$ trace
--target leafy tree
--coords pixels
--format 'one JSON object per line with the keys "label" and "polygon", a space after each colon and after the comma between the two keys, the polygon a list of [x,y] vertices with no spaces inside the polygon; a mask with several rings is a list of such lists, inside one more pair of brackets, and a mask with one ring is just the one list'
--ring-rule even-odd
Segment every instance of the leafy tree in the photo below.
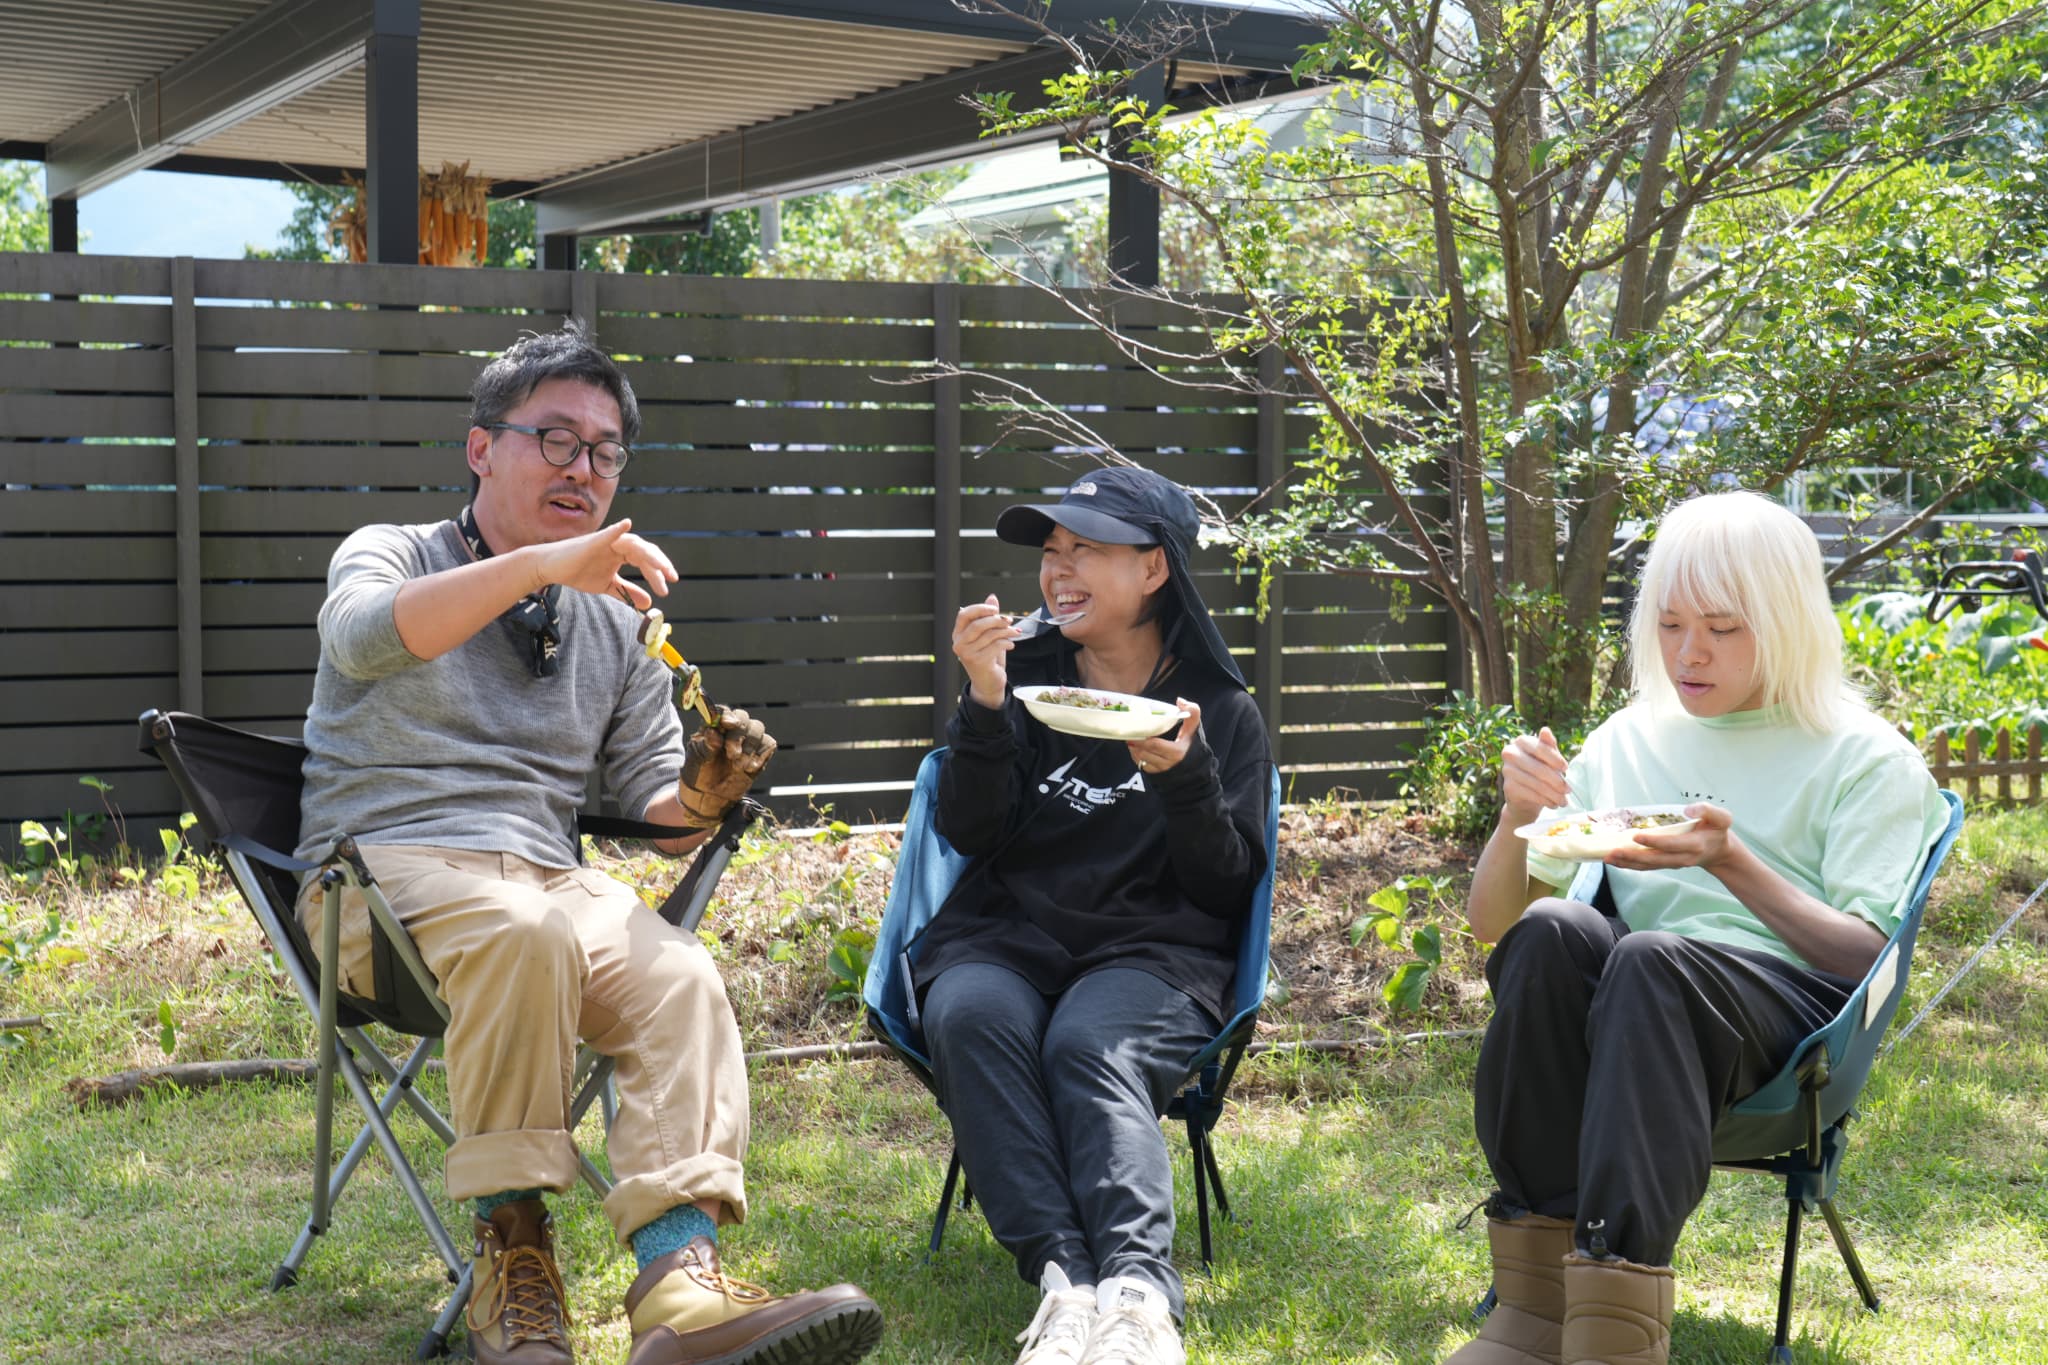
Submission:
{"label": "leafy tree", "polygon": [[[2040,440],[2042,281],[2043,8],[2023,0],[1531,0],[1443,6],[1418,0],[1345,0],[1327,11],[1331,34],[1298,67],[1363,113],[1354,126],[1313,146],[1275,152],[1251,123],[1213,115],[1168,123],[1168,108],[1133,96],[1134,79],[1204,41],[1185,19],[1070,44],[1073,71],[1046,83],[1046,104],[1021,112],[1007,95],[983,101],[992,132],[1058,127],[1083,153],[1154,183],[1201,225],[1209,282],[1246,303],[1203,303],[1216,358],[1256,390],[1251,352],[1278,350],[1322,420],[1315,456],[1276,509],[1234,527],[1247,558],[1377,575],[1437,594],[1464,627],[1481,699],[1557,721],[1588,705],[1598,676],[1604,584],[1670,502],[1724,480],[1767,488],[1854,462],[1913,466],[1950,496],[2009,470]],[[1298,225],[1335,213],[1349,226],[1346,250],[1297,252]],[[1172,360],[1142,334],[1118,333],[1107,307],[1093,313],[1133,360],[1172,376]],[[1664,431],[1677,408],[1700,417],[1685,436]]]}
{"label": "leafy tree", "polygon": [[1000,283],[1008,277],[994,259],[979,247],[970,232],[955,224],[932,230],[912,230],[905,225],[915,215],[935,203],[968,174],[963,167],[902,175],[784,201],[781,212],[781,241],[777,251],[756,261],[752,272],[763,277],[912,282],[951,280],[967,283]]}
{"label": "leafy tree", "polygon": [[39,165],[27,161],[0,160],[0,251],[26,251],[43,252],[49,250],[49,215]]}

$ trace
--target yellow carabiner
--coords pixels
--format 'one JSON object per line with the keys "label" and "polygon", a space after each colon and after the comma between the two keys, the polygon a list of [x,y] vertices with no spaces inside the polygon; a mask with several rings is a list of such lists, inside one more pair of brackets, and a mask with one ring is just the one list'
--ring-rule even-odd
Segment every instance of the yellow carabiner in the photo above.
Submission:
{"label": "yellow carabiner", "polygon": [[677,674],[681,689],[677,704],[685,709],[695,708],[707,727],[716,729],[718,725],[716,714],[703,695],[700,670],[687,662],[669,642],[674,628],[666,623],[659,609],[649,607],[637,632],[637,638],[650,656],[665,663]]}

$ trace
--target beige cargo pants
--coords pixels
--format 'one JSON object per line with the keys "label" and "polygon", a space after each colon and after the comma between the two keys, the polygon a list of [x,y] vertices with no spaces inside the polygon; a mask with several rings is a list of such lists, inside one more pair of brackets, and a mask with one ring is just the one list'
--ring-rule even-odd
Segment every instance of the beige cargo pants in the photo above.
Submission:
{"label": "beige cargo pants", "polygon": [[[723,1201],[725,1222],[745,1219],[743,1160],[750,1128],[747,1077],[737,1026],[720,978],[704,946],[648,909],[633,890],[595,869],[550,869],[511,855],[432,847],[363,845],[362,856],[438,982],[451,1017],[443,1042],[456,1140],[445,1158],[446,1194],[456,1201],[530,1187],[564,1193],[581,1178],[577,1150],[567,1128],[577,1041],[615,1060],[618,1111],[608,1144],[616,1184],[603,1207],[621,1241],[670,1208],[705,1200]],[[341,986],[351,994],[371,994],[370,916],[360,891],[342,895]],[[301,893],[299,912],[317,951],[324,907],[315,877]]]}

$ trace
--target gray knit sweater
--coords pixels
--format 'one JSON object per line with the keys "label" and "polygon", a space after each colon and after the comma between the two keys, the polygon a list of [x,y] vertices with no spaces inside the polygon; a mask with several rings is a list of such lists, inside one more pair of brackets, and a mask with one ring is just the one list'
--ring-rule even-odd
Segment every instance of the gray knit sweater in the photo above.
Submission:
{"label": "gray knit sweater", "polygon": [[308,752],[298,857],[317,858],[344,832],[367,844],[421,844],[509,853],[541,865],[564,868],[578,863],[574,820],[596,771],[627,816],[637,817],[680,776],[683,736],[667,670],[635,643],[639,616],[619,600],[564,590],[558,604],[562,638],[559,673],[543,679],[532,675],[525,646],[503,622],[493,622],[458,648],[432,661],[419,660],[401,643],[392,612],[402,582],[471,562],[453,520],[431,525],[372,525],[352,534],[334,554],[319,622],[321,649],[305,731]]}

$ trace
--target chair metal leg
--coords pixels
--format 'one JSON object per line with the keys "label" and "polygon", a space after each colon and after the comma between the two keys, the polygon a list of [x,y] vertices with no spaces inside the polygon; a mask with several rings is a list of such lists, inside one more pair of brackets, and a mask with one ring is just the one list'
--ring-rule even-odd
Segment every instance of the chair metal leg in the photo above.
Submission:
{"label": "chair metal leg", "polygon": [[[309,1216],[288,1254],[275,1271],[269,1287],[273,1293],[296,1283],[297,1274],[315,1239],[325,1228],[325,1223],[317,1223]],[[327,1187],[327,1202],[329,1217],[374,1135],[373,1128],[365,1122],[330,1177]],[[399,1071],[389,1073],[387,1090],[379,1103],[379,1112],[388,1123],[402,1099],[410,1096],[409,1083],[428,1058],[422,1048]]]}
{"label": "chair metal leg", "polygon": [[416,1359],[422,1361],[435,1359],[449,1354],[447,1343],[457,1321],[460,1317],[471,1293],[474,1264],[465,1267],[450,1296],[433,1325],[425,1335],[416,1351]]}
{"label": "chair metal leg", "polygon": [[1833,1239],[1844,1260],[1845,1264],[1867,1310],[1873,1313],[1879,1312],[1880,1303],[1879,1298],[1855,1250],[1852,1239],[1831,1198],[1817,1201]]}
{"label": "chair metal leg", "polygon": [[[457,1250],[451,1237],[405,1156],[353,1059],[337,1048],[336,1067],[366,1116],[371,1116],[369,1124],[394,1172],[447,1267],[449,1280],[455,1283],[468,1262]],[[319,1187],[320,1196],[324,1199],[326,1188],[324,1180]]]}
{"label": "chair metal leg", "polygon": [[[950,1209],[954,1191],[962,1173],[962,1164],[956,1147],[950,1159],[929,1242],[926,1260],[928,1265],[940,1249]],[[963,1204],[966,1197],[963,1192]]]}
{"label": "chair metal leg", "polygon": [[370,1041],[360,1028],[339,1029],[340,1036],[390,1084],[400,1087],[405,1102],[431,1131],[439,1137],[445,1146],[452,1146],[456,1139],[452,1124],[418,1090],[415,1080],[435,1051],[433,1042],[423,1040],[415,1048],[402,1069],[395,1067],[387,1056]]}
{"label": "chair metal leg", "polygon": [[[339,935],[341,913],[339,881],[331,871],[325,879],[320,978],[318,995],[315,1159],[310,1224],[316,1236],[329,1222],[328,1186],[332,1161],[333,1083],[340,1043],[337,1035]],[[367,1103],[366,1110],[378,1107]]]}
{"label": "chair metal leg", "polygon": [[1205,1158],[1205,1137],[1198,1122],[1190,1120],[1187,1125],[1191,1153],[1196,1196],[1201,1257],[1204,1269],[1208,1270],[1213,1259],[1211,1228],[1208,1200],[1208,1180],[1209,1166]]}
{"label": "chair metal leg", "polygon": [[1213,1132],[1205,1133],[1202,1149],[1209,1185],[1213,1191],[1218,1212],[1225,1219],[1234,1219],[1221,1176],[1216,1156]]}
{"label": "chair metal leg", "polygon": [[1802,1202],[1792,1197],[1789,1201],[1775,1332],[1772,1349],[1767,1359],[1775,1365],[1790,1365],[1792,1358],[1789,1346],[1791,1303],[1796,1273],[1799,1234],[1801,1226]]}

